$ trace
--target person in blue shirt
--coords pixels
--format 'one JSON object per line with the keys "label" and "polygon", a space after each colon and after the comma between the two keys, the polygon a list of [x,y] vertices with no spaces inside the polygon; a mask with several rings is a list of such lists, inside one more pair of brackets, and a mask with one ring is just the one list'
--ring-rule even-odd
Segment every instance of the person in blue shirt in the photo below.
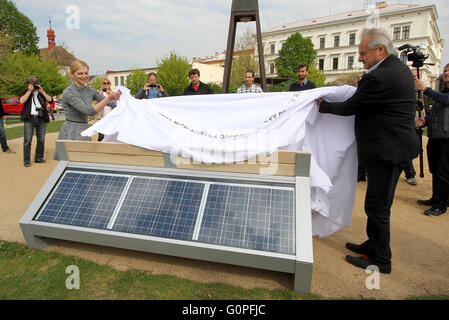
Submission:
{"label": "person in blue shirt", "polygon": [[316,84],[313,82],[307,79],[309,68],[310,67],[306,64],[299,64],[297,71],[298,81],[290,85],[289,90],[290,91],[299,91],[312,89],[316,88]]}
{"label": "person in blue shirt", "polygon": [[151,71],[148,75],[148,83],[136,94],[135,98],[138,99],[151,99],[156,98],[167,97],[169,96],[164,90],[162,86],[158,83],[157,82],[157,74]]}

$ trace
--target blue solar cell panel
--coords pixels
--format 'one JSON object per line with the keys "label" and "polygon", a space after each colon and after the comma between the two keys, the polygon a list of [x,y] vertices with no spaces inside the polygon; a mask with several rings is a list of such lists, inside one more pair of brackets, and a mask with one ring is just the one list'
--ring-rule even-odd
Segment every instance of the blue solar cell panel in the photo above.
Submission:
{"label": "blue solar cell panel", "polygon": [[134,178],[129,189],[113,227],[113,230],[185,240],[191,240],[193,235],[195,224],[197,219],[205,185],[204,183],[174,180],[147,178]]}
{"label": "blue solar cell panel", "polygon": [[199,234],[198,241],[220,245],[231,246],[290,254],[295,254],[295,241],[294,237],[295,211],[294,192],[293,188],[286,189],[231,185],[213,184],[210,187]]}
{"label": "blue solar cell panel", "polygon": [[129,177],[98,174],[83,173],[71,171],[67,171],[59,185],[39,214],[37,219],[38,221],[104,229],[106,228],[118,202]]}

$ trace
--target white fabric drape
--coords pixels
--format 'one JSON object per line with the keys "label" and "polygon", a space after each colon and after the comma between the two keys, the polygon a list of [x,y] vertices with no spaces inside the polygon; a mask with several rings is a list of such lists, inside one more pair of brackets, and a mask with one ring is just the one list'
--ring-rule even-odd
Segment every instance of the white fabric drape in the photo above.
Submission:
{"label": "white fabric drape", "polygon": [[312,153],[310,176],[311,180],[313,234],[322,237],[330,234],[345,226],[349,226],[355,196],[357,161],[354,133],[354,117],[343,117],[319,113],[315,102],[317,98],[323,97],[328,101],[344,101],[353,95],[356,89],[350,86],[326,87],[306,91],[294,92],[247,94],[224,94],[172,97],[138,100],[131,96],[128,88],[118,87],[123,93],[116,108],[101,120],[82,133],[83,136],[91,136],[99,132],[107,136],[104,141],[117,141],[170,154],[178,154],[205,163],[230,163],[250,159],[260,154],[271,153],[279,149],[288,150],[306,150]]}

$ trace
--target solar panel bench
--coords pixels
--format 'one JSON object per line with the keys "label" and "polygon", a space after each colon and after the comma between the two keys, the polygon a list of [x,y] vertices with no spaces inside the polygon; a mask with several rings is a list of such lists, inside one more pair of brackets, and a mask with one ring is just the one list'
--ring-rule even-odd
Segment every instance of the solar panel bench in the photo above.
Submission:
{"label": "solar panel bench", "polygon": [[211,164],[197,163],[192,160],[121,143],[66,141],[57,140],[55,156],[59,163],[20,221],[20,226],[28,246],[40,250],[51,244],[52,239],[59,239],[223,263],[283,272],[294,274],[293,290],[302,293],[310,293],[313,263],[310,197],[310,152],[283,151],[232,164]]}

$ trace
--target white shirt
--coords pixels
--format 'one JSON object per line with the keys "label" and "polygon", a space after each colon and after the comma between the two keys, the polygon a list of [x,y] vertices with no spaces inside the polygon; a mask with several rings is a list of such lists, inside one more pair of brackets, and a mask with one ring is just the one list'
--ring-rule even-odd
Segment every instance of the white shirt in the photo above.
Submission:
{"label": "white shirt", "polygon": [[31,115],[35,115],[34,116],[38,115],[38,113],[36,109],[39,109],[43,108],[43,107],[39,101],[38,96],[39,93],[37,91],[33,91],[31,95],[32,100],[31,109]]}

